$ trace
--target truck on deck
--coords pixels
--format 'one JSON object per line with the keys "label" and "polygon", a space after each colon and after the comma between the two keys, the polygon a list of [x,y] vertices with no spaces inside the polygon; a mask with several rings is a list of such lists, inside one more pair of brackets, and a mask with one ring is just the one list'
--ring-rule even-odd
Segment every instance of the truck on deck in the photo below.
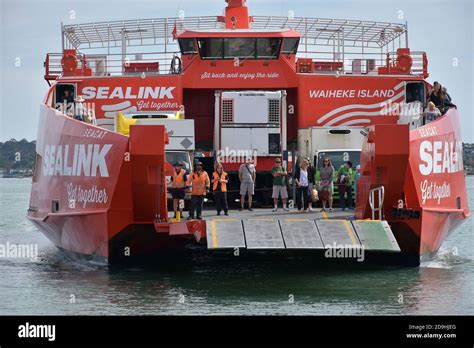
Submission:
{"label": "truck on deck", "polygon": [[[156,113],[152,112],[134,113],[124,114],[126,113],[118,113],[114,119],[114,128],[116,132],[129,135],[131,125],[161,125],[165,126],[169,142],[165,147],[166,162],[169,164],[169,168],[173,166],[178,162],[182,163],[183,167],[189,174],[193,168],[193,162],[195,147],[195,131],[193,119],[184,119],[184,112],[180,111],[174,112],[160,112]],[[166,178],[168,186],[171,184],[171,176],[167,174]],[[185,197],[185,202],[189,204],[190,196],[188,192]],[[167,197],[169,201],[173,198],[168,192]]]}
{"label": "truck on deck", "polygon": [[364,139],[365,127],[357,126],[343,127],[310,127],[298,130],[298,145],[299,155],[309,159],[311,164],[315,169],[315,180],[320,182],[320,169],[325,158],[330,158],[334,169],[334,185],[333,198],[339,201],[338,186],[336,183],[338,169],[347,161],[351,161],[354,169],[360,162],[361,149]]}
{"label": "truck on deck", "polygon": [[269,203],[271,198],[272,180],[271,170],[274,165],[275,158],[280,157],[286,149],[287,140],[286,135],[287,116],[286,95],[285,90],[275,91],[259,91],[245,90],[243,91],[221,91],[215,93],[214,153],[216,162],[221,162],[229,176],[228,194],[232,202],[239,199],[239,189],[240,183],[238,175],[239,166],[249,158],[253,160],[257,171],[255,195],[255,201],[265,204]]}

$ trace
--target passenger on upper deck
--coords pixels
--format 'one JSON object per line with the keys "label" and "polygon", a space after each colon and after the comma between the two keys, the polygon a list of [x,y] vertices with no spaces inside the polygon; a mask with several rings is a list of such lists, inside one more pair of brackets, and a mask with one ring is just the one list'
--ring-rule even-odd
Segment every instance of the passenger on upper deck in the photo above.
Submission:
{"label": "passenger on upper deck", "polygon": [[447,88],[443,86],[442,88],[443,92],[446,96],[446,99],[450,102],[452,101],[451,97],[447,91]]}
{"label": "passenger on upper deck", "polygon": [[457,108],[456,105],[451,102],[451,98],[450,96],[448,97],[447,93],[444,92],[443,88],[439,82],[435,81],[433,85],[433,89],[431,91],[428,95],[428,102],[433,102],[435,106],[439,109],[442,115],[446,113],[448,109],[452,107]]}
{"label": "passenger on upper deck", "polygon": [[55,107],[64,113],[70,116],[72,116],[73,111],[72,111],[74,104],[74,97],[72,92],[70,89],[66,88],[63,92],[58,101],[56,102],[60,104]]}
{"label": "passenger on upper deck", "polygon": [[440,110],[436,107],[434,103],[430,101],[428,104],[426,111],[425,109],[424,115],[425,121],[430,122],[436,120],[439,116],[440,118],[441,114]]}
{"label": "passenger on upper deck", "polygon": [[72,103],[74,102],[74,98],[70,89],[65,89],[63,93],[62,100],[64,102],[69,103],[67,104]]}
{"label": "passenger on upper deck", "polygon": [[85,100],[84,99],[81,95],[78,95],[76,99],[73,101],[75,101],[74,114],[74,119],[82,121],[84,121],[85,112],[85,108],[83,104]]}

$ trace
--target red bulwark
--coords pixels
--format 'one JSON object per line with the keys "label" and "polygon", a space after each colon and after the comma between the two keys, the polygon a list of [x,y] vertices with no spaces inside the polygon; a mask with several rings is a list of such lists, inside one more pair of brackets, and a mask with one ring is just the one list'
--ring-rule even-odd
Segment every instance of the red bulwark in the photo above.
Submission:
{"label": "red bulwark", "polygon": [[130,132],[130,157],[132,177],[134,216],[136,221],[147,222],[152,222],[156,219],[167,219],[167,204],[166,191],[165,168],[165,145],[168,141],[164,126],[159,125],[149,126],[132,125]]}

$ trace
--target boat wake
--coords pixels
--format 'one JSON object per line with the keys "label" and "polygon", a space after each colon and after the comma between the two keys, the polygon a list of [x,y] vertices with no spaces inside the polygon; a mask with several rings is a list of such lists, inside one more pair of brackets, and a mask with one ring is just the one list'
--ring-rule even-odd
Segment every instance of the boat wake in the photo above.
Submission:
{"label": "boat wake", "polygon": [[40,265],[44,264],[55,269],[59,269],[64,270],[64,269],[84,271],[93,271],[101,269],[106,268],[103,264],[97,264],[89,261],[85,261],[77,259],[70,257],[62,251],[54,247],[49,247],[51,248],[46,248],[39,252],[38,257],[34,260],[32,260],[35,264]]}
{"label": "boat wake", "polygon": [[427,268],[434,268],[449,269],[455,266],[471,262],[471,260],[467,257],[459,255],[458,248],[453,247],[451,248],[441,248],[433,259],[426,261],[421,261],[420,267]]}

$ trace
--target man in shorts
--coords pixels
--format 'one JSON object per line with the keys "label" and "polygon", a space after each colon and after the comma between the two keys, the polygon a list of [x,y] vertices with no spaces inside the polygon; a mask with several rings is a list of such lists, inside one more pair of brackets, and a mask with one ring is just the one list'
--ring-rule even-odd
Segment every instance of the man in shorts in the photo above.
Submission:
{"label": "man in shorts", "polygon": [[285,169],[282,165],[282,162],[280,158],[275,158],[275,165],[272,169],[273,181],[273,188],[272,197],[274,201],[274,207],[273,212],[277,212],[278,208],[278,200],[280,196],[283,203],[283,211],[290,211],[287,207],[287,203],[288,195],[286,184],[286,177],[288,174]]}
{"label": "man in shorts", "polygon": [[254,189],[256,177],[256,171],[255,167],[251,158],[247,158],[245,163],[240,166],[239,171],[240,189],[241,203],[241,207],[238,211],[243,211],[245,203],[245,197],[248,193],[248,207],[249,211],[253,211],[252,207],[252,196],[254,193]]}
{"label": "man in shorts", "polygon": [[176,219],[178,210],[179,208],[181,218],[182,216],[182,206],[179,205],[180,200],[184,200],[185,196],[186,181],[187,181],[186,171],[182,167],[182,162],[177,162],[174,166],[173,174],[171,178],[171,183],[172,187],[171,194],[172,192],[173,204],[174,216]]}

